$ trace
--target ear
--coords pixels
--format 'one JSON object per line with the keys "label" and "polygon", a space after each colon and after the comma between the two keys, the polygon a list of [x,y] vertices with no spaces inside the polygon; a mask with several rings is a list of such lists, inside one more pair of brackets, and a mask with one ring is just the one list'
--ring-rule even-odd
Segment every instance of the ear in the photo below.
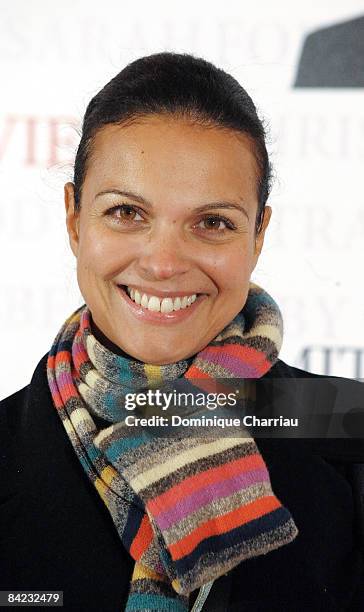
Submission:
{"label": "ear", "polygon": [[257,262],[263,247],[264,242],[265,232],[268,226],[271,216],[272,212],[272,208],[269,206],[265,206],[263,213],[263,216],[261,226],[255,238],[254,261],[254,269]]}
{"label": "ear", "polygon": [[66,213],[66,222],[67,230],[69,237],[69,242],[73,253],[77,258],[79,239],[79,211],[76,211],[74,192],[74,184],[71,182],[67,182],[64,187],[64,198]]}

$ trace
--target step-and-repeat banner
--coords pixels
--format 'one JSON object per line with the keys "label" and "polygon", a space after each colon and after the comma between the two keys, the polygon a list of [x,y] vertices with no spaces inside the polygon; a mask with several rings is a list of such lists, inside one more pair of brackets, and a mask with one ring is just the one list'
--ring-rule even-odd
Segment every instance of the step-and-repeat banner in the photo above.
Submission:
{"label": "step-and-repeat banner", "polygon": [[2,12],[0,35],[1,94],[0,99],[0,172],[1,190],[0,213],[1,283],[0,315],[1,351],[0,398],[27,384],[40,357],[45,354],[64,319],[83,302],[76,283],[76,265],[68,244],[64,218],[63,184],[72,178],[72,165],[79,138],[80,122],[89,99],[115,74],[137,57],[164,50],[190,52],[210,60],[235,76],[252,96],[269,129],[269,148],[275,169],[275,182],[270,202],[274,212],[265,246],[253,279],[271,293],[282,308],[285,324],[285,337],[281,357],[290,364],[319,373],[364,379],[364,218],[363,183],[364,140],[364,9],[361,0],[307,1],[302,7],[287,0],[258,0],[254,3],[195,1],[181,3],[140,0],[134,4],[108,0],[104,2],[65,0],[61,3],[12,1]]}

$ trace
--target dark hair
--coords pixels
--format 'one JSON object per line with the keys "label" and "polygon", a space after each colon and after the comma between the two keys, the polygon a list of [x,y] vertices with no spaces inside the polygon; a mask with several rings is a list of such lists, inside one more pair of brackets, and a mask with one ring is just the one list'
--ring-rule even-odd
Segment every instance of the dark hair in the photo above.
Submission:
{"label": "dark hair", "polygon": [[258,169],[257,193],[258,205],[256,224],[257,232],[259,230],[265,205],[270,191],[272,173],[265,142],[265,130],[252,99],[240,84],[232,76],[205,60],[189,54],[162,52],[143,57],[129,64],[97,93],[88,104],[83,121],[82,134],[76,156],[74,170],[75,199],[76,207],[80,208],[81,192],[94,137],[99,129],[108,124],[126,124],[148,114],[165,114],[185,117],[199,124],[232,129],[245,134],[251,138]]}

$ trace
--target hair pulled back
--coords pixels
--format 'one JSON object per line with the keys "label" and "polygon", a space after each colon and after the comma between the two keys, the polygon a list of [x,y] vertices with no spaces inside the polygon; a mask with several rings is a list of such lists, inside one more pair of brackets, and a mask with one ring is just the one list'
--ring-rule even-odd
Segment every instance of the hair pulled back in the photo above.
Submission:
{"label": "hair pulled back", "polygon": [[257,193],[258,205],[256,227],[259,230],[265,205],[270,191],[272,173],[265,142],[265,130],[252,99],[241,85],[229,74],[203,59],[192,55],[169,52],[161,52],[137,59],[129,64],[111,80],[93,97],[88,105],[83,119],[82,134],[76,155],[74,169],[75,203],[78,211],[81,204],[82,187],[92,151],[93,139],[99,129],[108,124],[128,124],[141,117],[152,114],[166,114],[188,119],[200,125],[236,130],[250,137],[257,166]]}

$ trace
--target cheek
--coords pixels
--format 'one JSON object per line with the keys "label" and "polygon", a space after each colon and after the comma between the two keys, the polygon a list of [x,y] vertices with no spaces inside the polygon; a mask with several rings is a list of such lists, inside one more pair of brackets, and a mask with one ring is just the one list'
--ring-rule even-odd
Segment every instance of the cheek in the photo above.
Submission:
{"label": "cheek", "polygon": [[121,269],[127,265],[131,255],[131,250],[126,248],[125,241],[121,236],[114,233],[99,231],[95,228],[86,228],[81,238],[78,256],[78,267],[80,275],[88,275],[101,277],[106,280],[115,276]]}
{"label": "cheek", "polygon": [[222,289],[229,291],[236,291],[241,290],[244,285],[248,283],[252,269],[252,250],[246,244],[238,243],[240,244],[231,245],[230,248],[216,248],[214,253],[211,253],[210,257],[205,258],[205,270],[208,270],[215,283]]}

